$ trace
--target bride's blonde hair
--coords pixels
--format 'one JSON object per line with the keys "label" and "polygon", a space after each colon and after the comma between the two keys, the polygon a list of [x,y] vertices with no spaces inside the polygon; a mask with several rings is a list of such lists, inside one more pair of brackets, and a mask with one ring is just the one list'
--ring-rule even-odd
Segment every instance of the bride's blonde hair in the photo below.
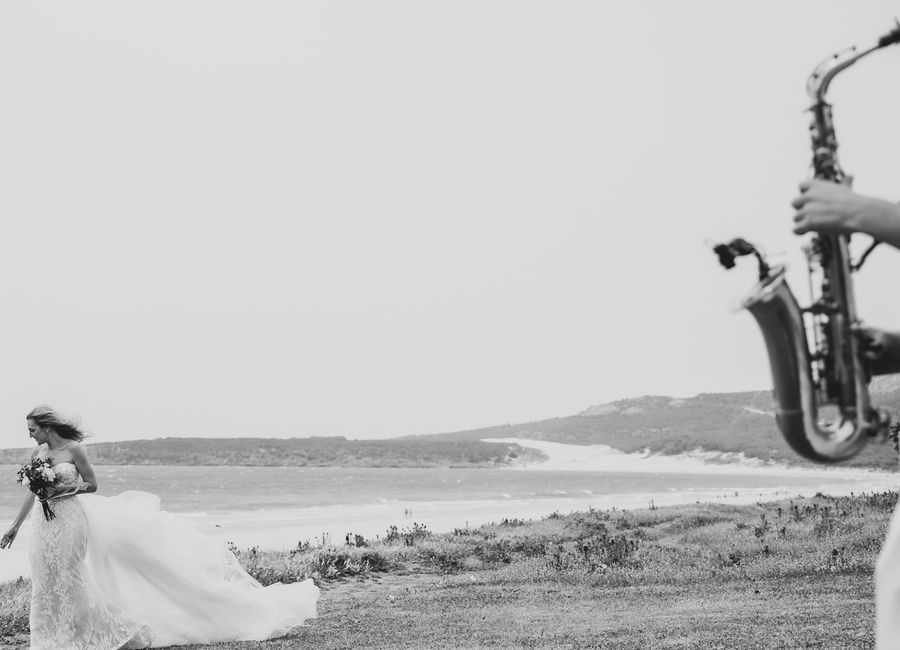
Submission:
{"label": "bride's blonde hair", "polygon": [[86,433],[82,431],[78,423],[64,417],[52,408],[47,405],[39,405],[30,411],[26,417],[34,422],[42,428],[50,429],[62,437],[80,442],[86,437]]}

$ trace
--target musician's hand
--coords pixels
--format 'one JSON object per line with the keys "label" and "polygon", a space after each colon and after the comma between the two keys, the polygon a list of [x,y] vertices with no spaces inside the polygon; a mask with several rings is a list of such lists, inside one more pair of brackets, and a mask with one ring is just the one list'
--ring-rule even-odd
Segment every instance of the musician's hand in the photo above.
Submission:
{"label": "musician's hand", "polygon": [[883,330],[876,328],[863,326],[855,330],[860,339],[863,354],[872,365],[872,371],[874,375],[892,374],[900,372],[900,332]]}
{"label": "musician's hand", "polygon": [[814,232],[830,234],[846,234],[856,232],[863,232],[874,235],[871,226],[882,222],[885,216],[891,219],[897,218],[898,206],[884,200],[855,193],[847,185],[819,180],[807,180],[800,184],[801,194],[792,201],[792,206],[797,209],[794,219],[794,233],[799,234]]}

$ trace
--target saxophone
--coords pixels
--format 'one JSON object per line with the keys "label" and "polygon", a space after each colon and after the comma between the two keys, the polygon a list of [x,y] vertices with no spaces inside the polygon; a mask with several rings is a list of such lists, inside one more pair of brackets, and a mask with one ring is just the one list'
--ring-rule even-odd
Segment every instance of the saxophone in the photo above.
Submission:
{"label": "saxophone", "polygon": [[[786,281],[784,266],[769,267],[763,255],[751,244],[740,238],[714,248],[723,267],[733,268],[737,256],[754,255],[758,261],[759,281],[746,295],[741,304],[756,320],[762,332],[772,372],[776,422],[788,445],[801,456],[817,462],[834,462],[848,459],[860,451],[871,436],[886,432],[889,422],[887,414],[873,407],[868,388],[872,373],[858,329],[860,324],[855,307],[851,273],[860,267],[870,249],[856,265],[850,261],[848,235],[814,235],[806,249],[813,303],[802,310]],[[812,165],[815,178],[844,184],[849,180],[838,164],[836,139],[830,106],[824,97],[835,76],[872,52],[900,42],[899,22],[896,28],[866,49],[851,48],[828,58],[815,68],[806,85],[811,102]],[[807,333],[811,334],[812,348]]]}

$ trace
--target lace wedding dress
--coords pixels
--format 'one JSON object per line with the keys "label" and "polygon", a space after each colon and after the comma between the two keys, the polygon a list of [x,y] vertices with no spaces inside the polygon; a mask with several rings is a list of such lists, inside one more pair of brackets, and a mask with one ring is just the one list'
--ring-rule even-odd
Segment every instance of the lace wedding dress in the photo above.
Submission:
{"label": "lace wedding dress", "polygon": [[[31,519],[33,530],[29,554],[32,573],[32,597],[30,613],[31,650],[75,650],[119,648],[133,642],[132,648],[149,646],[148,630],[127,617],[122,611],[109,603],[96,588],[84,562],[87,548],[87,523],[85,515],[75,496],[52,501],[55,518],[47,522],[41,508],[37,506],[33,509]],[[55,467],[63,485],[75,485],[78,479],[77,469],[70,463],[62,463]]]}
{"label": "lace wedding dress", "polygon": [[[231,552],[181,518],[160,510],[157,496],[142,492],[127,492],[114,497],[83,495],[52,500],[51,505],[56,517],[47,522],[39,505],[33,509],[30,557],[32,573],[31,650],[107,650],[240,640],[259,640],[281,636],[315,615],[319,589],[309,580],[287,585],[277,583],[264,588],[242,568]],[[79,478],[75,466],[68,462],[55,465],[64,485],[77,485]]]}

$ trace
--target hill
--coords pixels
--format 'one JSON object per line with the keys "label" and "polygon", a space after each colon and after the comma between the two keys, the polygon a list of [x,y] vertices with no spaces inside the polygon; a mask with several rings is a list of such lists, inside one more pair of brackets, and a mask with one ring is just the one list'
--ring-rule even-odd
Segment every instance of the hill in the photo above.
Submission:
{"label": "hill", "polygon": [[[697,450],[742,453],[749,457],[800,465],[812,465],[788,447],[775,424],[773,399],[770,391],[750,391],[733,393],[706,393],[688,398],[675,398],[667,396],[644,396],[595,405],[575,415],[522,424],[510,424],[460,432],[437,434],[426,437],[443,440],[478,440],[486,438],[526,438],[573,444],[604,444],[625,452],[649,451],[664,454],[675,454]],[[897,454],[890,442],[875,440],[854,458],[844,462],[843,466],[893,469],[897,468]],[[900,414],[900,377],[877,377],[872,386],[873,402],[895,415]]]}
{"label": "hill", "polygon": [[[348,440],[343,437],[312,437],[287,439],[237,438],[232,439],[170,438],[104,443],[91,443],[89,447],[92,460],[99,465],[177,465],[190,466],[211,465],[250,466],[371,467],[494,467],[543,458],[541,453],[514,444],[488,443],[477,440],[399,440]],[[29,449],[0,450],[0,463],[16,464],[28,457]]]}
{"label": "hill", "polygon": [[[775,425],[773,399],[769,390],[728,393],[704,393],[688,398],[645,396],[594,405],[574,415],[521,424],[509,424],[464,431],[409,436],[380,440],[348,440],[343,437],[320,437],[281,439],[239,438],[230,439],[173,438],[90,444],[91,456],[97,464],[124,465],[212,465],[390,467],[493,467],[537,461],[545,457],[540,452],[513,444],[482,442],[487,438],[524,438],[581,445],[604,444],[625,452],[646,452],[676,454],[698,450],[744,454],[748,457],[797,465],[812,465],[789,448]],[[842,466],[895,470],[898,456],[890,442],[876,440]],[[870,388],[876,406],[900,415],[900,376],[877,377]],[[0,463],[19,463],[27,450],[0,450]]]}

